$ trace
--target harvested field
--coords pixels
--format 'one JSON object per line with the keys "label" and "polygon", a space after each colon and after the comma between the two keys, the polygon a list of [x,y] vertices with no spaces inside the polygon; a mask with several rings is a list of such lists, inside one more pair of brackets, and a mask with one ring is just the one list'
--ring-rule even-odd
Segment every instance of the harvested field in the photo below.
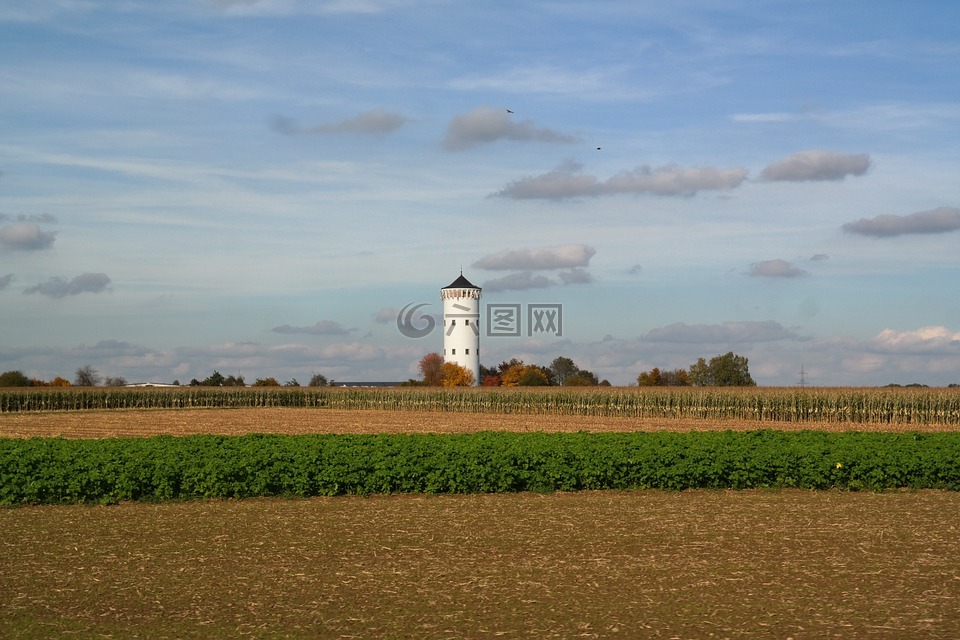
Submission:
{"label": "harvested field", "polygon": [[448,496],[395,496],[141,504],[127,503],[112,507],[36,507],[0,510],[0,637],[21,638],[78,637],[215,638],[253,637],[404,638],[526,637],[531,638],[957,638],[960,628],[960,494],[927,491],[912,493],[646,491]]}
{"label": "harvested field", "polygon": [[490,430],[565,432],[588,431],[636,431],[749,430],[754,429],[905,432],[910,431],[956,431],[956,425],[938,425],[874,423],[822,423],[695,419],[691,418],[641,418],[552,415],[506,414],[348,409],[246,408],[238,409],[112,410],[96,411],[8,413],[0,414],[0,437],[62,437],[69,438],[146,437],[158,435],[190,435],[199,434],[242,435],[250,433],[307,434],[312,433],[464,433]]}

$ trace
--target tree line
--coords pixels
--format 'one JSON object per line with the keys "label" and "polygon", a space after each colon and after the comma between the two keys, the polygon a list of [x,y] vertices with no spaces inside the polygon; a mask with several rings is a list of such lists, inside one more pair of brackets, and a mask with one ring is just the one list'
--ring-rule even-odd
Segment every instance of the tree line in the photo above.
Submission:
{"label": "tree line", "polygon": [[[19,370],[8,371],[0,374],[0,387],[93,387],[97,386],[118,387],[128,385],[124,377],[102,377],[96,369],[88,365],[77,369],[73,382],[59,376],[49,381],[29,377]],[[225,376],[215,369],[212,374],[203,380],[193,379],[189,382],[189,386],[215,386],[244,387],[248,385],[243,375]],[[302,386],[295,377],[282,384],[274,377],[258,378],[248,386],[276,387],[283,386],[297,387]],[[336,383],[322,374],[314,373],[306,386],[314,387],[325,386],[332,386]],[[173,380],[171,386],[181,386],[180,380]]]}
{"label": "tree line", "polygon": [[[600,380],[593,372],[580,368],[572,359],[562,356],[557,358],[548,366],[526,363],[522,360],[515,358],[505,361],[494,367],[480,366],[480,386],[611,386],[607,380]],[[410,379],[402,384],[406,386],[472,386],[475,382],[473,373],[465,368],[453,362],[444,362],[443,356],[435,352],[426,355],[419,361],[418,368],[421,375],[421,379]]]}
{"label": "tree line", "polygon": [[[480,386],[610,386],[609,380],[601,380],[591,371],[581,368],[571,358],[560,356],[553,360],[549,366],[530,364],[515,358],[493,367],[480,366]],[[730,352],[707,360],[701,357],[687,369],[663,370],[655,367],[638,375],[637,386],[756,386],[756,382],[750,377],[747,358]],[[475,382],[472,372],[454,362],[445,362],[439,353],[434,352],[424,356],[418,363],[421,379],[410,379],[403,384],[407,386],[471,386]]]}

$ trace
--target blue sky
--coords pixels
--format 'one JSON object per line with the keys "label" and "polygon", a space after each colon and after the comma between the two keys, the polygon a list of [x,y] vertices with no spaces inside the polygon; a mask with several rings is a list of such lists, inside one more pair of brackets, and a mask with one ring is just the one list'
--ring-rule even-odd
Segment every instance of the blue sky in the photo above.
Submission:
{"label": "blue sky", "polygon": [[306,382],[314,371],[337,380],[401,380],[415,376],[419,357],[443,347],[439,330],[419,340],[401,336],[395,316],[408,303],[430,303],[420,312],[440,313],[439,289],[463,273],[484,290],[482,304],[561,304],[563,334],[481,337],[481,362],[489,367],[512,357],[545,365],[561,354],[619,385],[654,367],[677,368],[730,351],[749,357],[751,375],[762,385],[795,385],[802,367],[813,385],[950,384],[960,380],[960,6],[953,2],[531,2],[219,0],[193,1],[6,0],[0,11],[0,368],[50,380],[85,365],[129,381],[186,381],[220,373]]}

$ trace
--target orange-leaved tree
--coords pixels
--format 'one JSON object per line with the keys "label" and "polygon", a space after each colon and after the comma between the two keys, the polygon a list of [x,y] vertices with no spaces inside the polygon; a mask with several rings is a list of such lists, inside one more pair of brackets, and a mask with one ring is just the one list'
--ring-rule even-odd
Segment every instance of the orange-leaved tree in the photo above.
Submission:
{"label": "orange-leaved tree", "polygon": [[473,373],[464,367],[453,362],[446,362],[441,366],[442,384],[449,387],[460,386],[473,386],[475,379]]}
{"label": "orange-leaved tree", "polygon": [[418,367],[423,379],[423,384],[427,386],[441,386],[443,383],[443,376],[441,370],[444,363],[443,357],[439,354],[435,352],[425,355],[419,362]]}

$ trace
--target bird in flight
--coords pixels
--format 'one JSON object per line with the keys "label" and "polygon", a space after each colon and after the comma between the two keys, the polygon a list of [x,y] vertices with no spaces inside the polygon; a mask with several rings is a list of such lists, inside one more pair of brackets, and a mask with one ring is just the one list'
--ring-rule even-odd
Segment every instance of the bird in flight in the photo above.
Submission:
{"label": "bird in flight", "polygon": [[512,110],[508,109],[506,109],[507,113],[513,114],[514,112]]}

